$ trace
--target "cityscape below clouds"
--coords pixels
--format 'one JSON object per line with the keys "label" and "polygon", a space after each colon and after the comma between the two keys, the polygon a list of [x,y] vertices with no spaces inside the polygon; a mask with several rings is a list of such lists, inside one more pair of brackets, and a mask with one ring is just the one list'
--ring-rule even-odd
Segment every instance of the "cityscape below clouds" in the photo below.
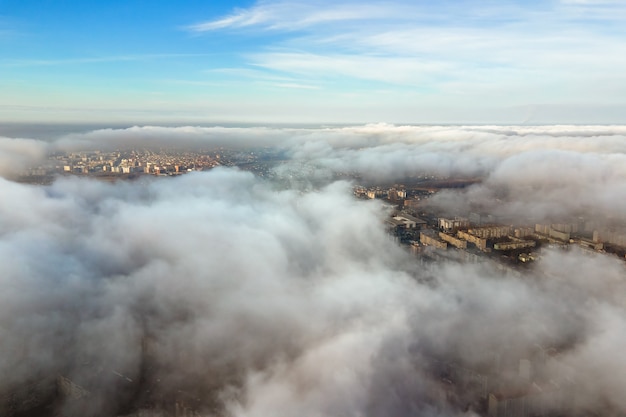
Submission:
{"label": "cityscape below clouds", "polygon": [[626,408],[621,391],[626,373],[621,355],[626,325],[626,187],[625,126],[412,126],[372,124],[340,127],[252,127],[140,126],[88,130],[71,127],[26,138],[0,137],[0,262],[3,266],[1,301],[0,411],[3,416],[210,416],[325,415],[400,416],[445,415],[504,416],[621,415]]}
{"label": "cityscape below clouds", "polygon": [[280,0],[144,2],[123,1],[39,2],[4,0],[0,14],[0,417],[621,417],[626,415],[626,360],[626,67],[626,2],[614,0],[451,1],[397,0]]}

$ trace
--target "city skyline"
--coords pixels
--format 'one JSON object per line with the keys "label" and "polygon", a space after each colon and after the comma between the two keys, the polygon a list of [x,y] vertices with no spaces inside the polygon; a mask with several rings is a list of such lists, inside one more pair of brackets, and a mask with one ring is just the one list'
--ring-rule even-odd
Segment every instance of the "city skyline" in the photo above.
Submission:
{"label": "city skyline", "polygon": [[280,1],[206,2],[188,0],[183,2],[87,2],[64,4],[43,1],[35,11],[24,2],[4,1],[0,13],[1,122],[182,123],[353,123],[374,122],[409,123],[626,124],[626,60],[620,52],[626,49],[626,5],[619,1],[585,1],[425,2]]}

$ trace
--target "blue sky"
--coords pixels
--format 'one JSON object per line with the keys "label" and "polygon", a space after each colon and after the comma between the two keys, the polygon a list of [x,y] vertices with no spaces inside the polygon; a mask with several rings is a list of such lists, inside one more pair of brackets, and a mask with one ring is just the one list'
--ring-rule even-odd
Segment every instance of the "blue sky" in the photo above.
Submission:
{"label": "blue sky", "polygon": [[372,122],[412,123],[626,123],[626,2],[620,0],[486,1],[262,1],[228,2],[192,0],[170,1],[122,1],[0,0],[0,121],[50,122],[199,123],[241,122],[264,123],[349,123]]}

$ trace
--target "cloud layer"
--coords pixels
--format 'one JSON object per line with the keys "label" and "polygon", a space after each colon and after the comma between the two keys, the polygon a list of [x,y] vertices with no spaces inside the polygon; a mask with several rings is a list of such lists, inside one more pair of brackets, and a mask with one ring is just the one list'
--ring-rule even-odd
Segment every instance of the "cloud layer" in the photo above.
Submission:
{"label": "cloud layer", "polygon": [[22,173],[24,169],[44,162],[47,150],[47,145],[43,142],[32,139],[21,139],[0,137],[0,176],[5,177],[13,177]]}
{"label": "cloud layer", "polygon": [[[91,390],[90,405],[103,415],[115,415],[124,396],[119,379],[139,381],[163,402],[181,400],[180,390],[193,396],[192,405],[207,415],[222,413],[235,416],[349,414],[394,416],[436,414],[457,415],[480,394],[469,390],[459,403],[446,401],[436,363],[451,363],[489,376],[494,391],[511,364],[537,354],[538,347],[559,347],[559,356],[548,363],[565,396],[576,388],[579,409],[601,407],[623,409],[623,399],[617,389],[626,374],[618,351],[624,340],[623,264],[607,257],[551,252],[523,280],[490,266],[445,264],[426,267],[388,241],[380,224],[382,213],[378,204],[352,200],[348,184],[337,183],[316,192],[276,191],[247,173],[220,169],[175,179],[110,185],[88,180],[66,179],[41,189],[2,181],[1,259],[4,266],[0,319],[3,345],[0,369],[4,393],[44,374],[61,374]],[[558,372],[563,366],[576,376],[572,383]],[[502,355],[501,375],[492,367],[495,356]],[[594,385],[581,378],[590,369],[595,374]],[[73,416],[72,401],[57,405]]]}
{"label": "cloud layer", "polygon": [[463,215],[470,211],[497,212],[509,220],[536,222],[574,216],[607,218],[623,224],[626,198],[626,128],[622,126],[401,126],[377,124],[350,127],[308,128],[159,127],[153,126],[95,130],[90,132],[70,134],[46,144],[31,140],[3,140],[0,144],[3,148],[6,162],[1,166],[5,175],[14,174],[17,167],[41,158],[44,151],[68,151],[99,148],[105,150],[140,148],[211,149],[222,146],[240,149],[246,147],[275,147],[288,159],[274,169],[276,176],[319,185],[332,180],[338,174],[351,174],[366,182],[391,182],[426,176],[480,178],[483,182],[467,189],[465,193],[440,193],[431,201],[448,211]]}
{"label": "cloud layer", "polygon": [[[207,416],[325,415],[386,416],[429,415],[467,415],[480,408],[485,389],[503,396],[515,389],[528,389],[527,378],[537,381],[543,406],[559,414],[589,411],[621,412],[626,408],[621,390],[626,372],[620,349],[626,342],[624,263],[607,256],[549,249],[523,276],[488,263],[423,263],[394,244],[383,231],[384,210],[377,202],[352,199],[350,182],[320,181],[313,188],[282,188],[235,169],[219,168],[174,178],[151,178],[108,184],[84,178],[64,177],[47,186],[22,185],[0,178],[0,285],[0,393],[6,393],[47,376],[63,375],[91,392],[87,404],[68,399],[55,403],[56,409],[70,416],[123,414],[137,407],[171,407],[177,401]],[[100,131],[68,137],[49,146],[73,149],[91,144],[138,146],[172,144],[203,147],[208,143],[271,144],[282,147],[292,160],[283,166],[311,166],[318,179],[333,177],[322,173],[350,170],[391,180],[422,172],[444,175],[486,175],[483,182],[447,204],[453,210],[461,200],[478,201],[479,196],[498,207],[515,213],[534,207],[552,214],[576,209],[574,202],[591,200],[590,209],[617,216],[623,184],[623,127],[401,127],[380,125],[359,127],[318,129],[138,128]],[[22,151],[22,140],[4,148]]]}

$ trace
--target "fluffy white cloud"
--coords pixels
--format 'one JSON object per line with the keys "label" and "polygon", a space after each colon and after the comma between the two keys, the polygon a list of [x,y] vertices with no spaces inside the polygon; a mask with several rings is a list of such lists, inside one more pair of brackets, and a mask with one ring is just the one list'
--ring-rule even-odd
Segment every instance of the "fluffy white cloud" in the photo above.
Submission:
{"label": "fluffy white cloud", "polygon": [[[257,416],[274,415],[420,415],[433,412],[457,415],[480,394],[468,388],[458,402],[447,402],[436,364],[449,363],[484,374],[493,372],[494,358],[500,357],[501,376],[493,375],[489,387],[507,379],[509,364],[534,356],[543,347],[559,346],[560,356],[552,359],[546,369],[535,368],[563,386],[562,395],[577,399],[576,407],[618,409],[624,405],[621,393],[611,388],[621,381],[620,331],[625,325],[623,264],[608,257],[549,251],[522,279],[491,266],[458,264],[420,265],[385,236],[380,205],[351,199],[349,184],[336,183],[314,192],[280,191],[248,174],[227,168],[170,179],[155,179],[142,182],[106,184],[85,179],[62,179],[47,187],[32,187],[0,180],[0,261],[4,267],[0,280],[4,291],[0,292],[0,389],[4,392],[42,375],[62,373],[93,391],[89,404],[104,415],[113,415],[129,393],[120,390],[119,376],[140,382],[167,405],[182,391],[192,393],[193,405],[207,415]],[[570,392],[561,370],[565,367],[575,373],[575,391]],[[57,405],[68,415],[85,415],[70,402]],[[589,369],[593,370],[595,384],[586,384]],[[562,402],[559,411],[568,411],[572,402]]]}
{"label": "fluffy white cloud", "polygon": [[5,175],[15,174],[17,166],[24,167],[42,157],[45,150],[112,149],[139,147],[175,147],[191,149],[204,149],[217,146],[245,147],[250,146],[271,146],[281,150],[287,159],[275,168],[275,175],[316,184],[323,184],[339,173],[357,174],[365,181],[398,181],[423,175],[454,176],[481,178],[482,182],[461,193],[442,192],[433,199],[433,203],[460,214],[475,210],[499,213],[511,219],[535,221],[572,216],[585,216],[623,221],[626,175],[626,126],[399,126],[379,124],[350,127],[318,128],[280,128],[168,127],[148,126],[123,129],[107,129],[65,136],[49,144],[30,140],[5,140],[0,143],[6,149],[0,157],[7,161],[2,165]]}
{"label": "fluffy white cloud", "polygon": [[46,156],[48,146],[43,142],[31,139],[19,139],[0,137],[0,176],[9,177],[13,177],[22,174],[24,170],[33,165],[43,162]]}

